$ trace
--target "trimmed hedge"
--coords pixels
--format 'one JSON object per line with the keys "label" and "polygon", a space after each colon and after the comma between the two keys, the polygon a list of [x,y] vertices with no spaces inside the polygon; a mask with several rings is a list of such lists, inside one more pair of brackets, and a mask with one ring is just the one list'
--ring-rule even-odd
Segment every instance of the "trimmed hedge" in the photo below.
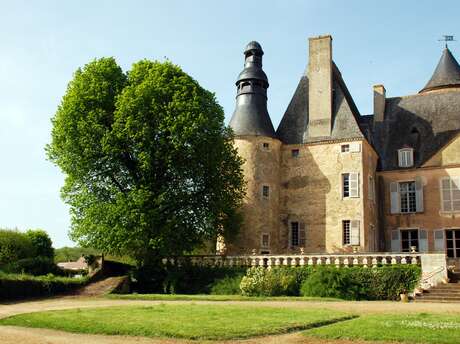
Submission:
{"label": "trimmed hedge", "polygon": [[78,288],[87,283],[87,278],[75,278],[57,277],[50,275],[37,277],[23,274],[6,274],[0,272],[0,301],[6,301],[29,298],[49,296],[70,291]]}
{"label": "trimmed hedge", "polygon": [[[154,293],[177,294],[199,294],[222,293],[224,288],[223,283],[230,283],[234,283],[242,278],[246,272],[246,268],[228,267],[195,266],[189,263],[186,263],[179,267],[169,265],[165,266],[161,264],[142,267],[135,272],[133,277],[137,282],[133,284],[133,289],[139,293]],[[223,282],[222,279],[227,279],[227,281]],[[231,282],[229,279],[236,279]],[[226,289],[235,289],[230,287]]]}
{"label": "trimmed hedge", "polygon": [[246,275],[242,280],[240,286],[243,295],[252,296],[269,296],[296,295],[322,297],[332,297],[353,300],[396,300],[402,292],[408,292],[413,290],[419,282],[421,274],[421,267],[410,265],[394,265],[372,268],[355,267],[347,268],[337,268],[333,266],[297,267],[277,267],[269,269],[258,267],[248,269]]}

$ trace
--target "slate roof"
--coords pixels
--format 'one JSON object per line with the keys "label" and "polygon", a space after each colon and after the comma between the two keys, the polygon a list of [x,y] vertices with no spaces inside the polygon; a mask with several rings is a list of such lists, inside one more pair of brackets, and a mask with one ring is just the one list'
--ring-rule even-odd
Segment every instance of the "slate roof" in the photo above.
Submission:
{"label": "slate roof", "polygon": [[406,147],[414,148],[414,167],[421,166],[460,132],[460,90],[453,89],[442,92],[425,93],[402,97],[386,98],[384,121],[380,123],[375,123],[372,142],[380,157],[380,170],[391,170],[398,169],[397,150]]}
{"label": "slate roof", "polygon": [[419,92],[421,93],[437,89],[449,87],[460,87],[460,67],[458,63],[448,48],[446,47],[431,78],[424,88]]}
{"label": "slate roof", "polygon": [[312,138],[308,136],[308,79],[307,75],[303,75],[280,123],[276,133],[277,137],[285,144],[297,144],[322,141],[327,140],[355,138],[364,138],[363,129],[360,126],[360,114],[348,90],[337,66],[333,62],[333,89],[332,112],[332,126],[331,137]]}

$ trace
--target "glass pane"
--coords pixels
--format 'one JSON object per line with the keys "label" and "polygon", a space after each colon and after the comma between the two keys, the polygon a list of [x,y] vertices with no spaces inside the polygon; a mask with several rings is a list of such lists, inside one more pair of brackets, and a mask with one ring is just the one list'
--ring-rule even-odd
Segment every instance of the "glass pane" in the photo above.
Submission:
{"label": "glass pane", "polygon": [[409,236],[409,232],[407,231],[401,231],[401,234],[402,240],[408,240]]}
{"label": "glass pane", "polygon": [[448,239],[452,239],[453,237],[453,231],[451,230],[447,230],[446,233],[446,238]]}
{"label": "glass pane", "polygon": [[456,257],[460,257],[460,249],[457,249],[456,252]]}
{"label": "glass pane", "polygon": [[442,193],[442,199],[447,201],[448,200],[452,199],[451,198],[451,194],[450,190],[443,190]]}
{"label": "glass pane", "polygon": [[446,243],[447,248],[449,249],[453,249],[454,245],[453,247],[453,240],[447,240]]}
{"label": "glass pane", "polygon": [[447,252],[447,256],[451,258],[454,258],[454,250],[450,249],[448,249]]}
{"label": "glass pane", "polygon": [[449,201],[444,201],[443,204],[443,210],[446,211],[450,211],[454,210],[452,208],[452,203],[449,199]]}
{"label": "glass pane", "polygon": [[450,179],[443,179],[442,182],[442,188],[445,189],[450,189]]}
{"label": "glass pane", "polygon": [[453,189],[452,194],[454,200],[459,200],[460,198],[460,190],[454,190]]}
{"label": "glass pane", "polygon": [[412,230],[411,229],[410,234],[411,239],[418,239],[418,230]]}

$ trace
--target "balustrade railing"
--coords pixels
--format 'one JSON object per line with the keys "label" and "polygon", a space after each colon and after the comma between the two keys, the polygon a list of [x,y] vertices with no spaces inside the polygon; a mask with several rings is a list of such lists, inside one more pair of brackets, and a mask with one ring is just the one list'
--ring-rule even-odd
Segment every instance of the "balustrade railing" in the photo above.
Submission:
{"label": "balustrade railing", "polygon": [[241,267],[262,266],[266,267],[279,266],[302,266],[325,265],[334,265],[338,267],[349,267],[353,266],[374,267],[384,265],[407,264],[420,264],[421,253],[370,253],[368,254],[328,254],[306,255],[250,255],[228,256],[215,255],[199,256],[184,256],[172,258],[164,258],[162,264],[181,265],[187,262],[191,263],[192,265]]}

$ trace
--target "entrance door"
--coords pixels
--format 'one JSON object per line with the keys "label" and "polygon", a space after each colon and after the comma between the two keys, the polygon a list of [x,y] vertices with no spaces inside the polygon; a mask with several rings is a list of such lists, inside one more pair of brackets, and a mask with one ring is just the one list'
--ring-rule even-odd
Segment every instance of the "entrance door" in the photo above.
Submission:
{"label": "entrance door", "polygon": [[447,257],[452,258],[460,258],[460,229],[455,229],[453,230],[446,230],[446,249]]}

